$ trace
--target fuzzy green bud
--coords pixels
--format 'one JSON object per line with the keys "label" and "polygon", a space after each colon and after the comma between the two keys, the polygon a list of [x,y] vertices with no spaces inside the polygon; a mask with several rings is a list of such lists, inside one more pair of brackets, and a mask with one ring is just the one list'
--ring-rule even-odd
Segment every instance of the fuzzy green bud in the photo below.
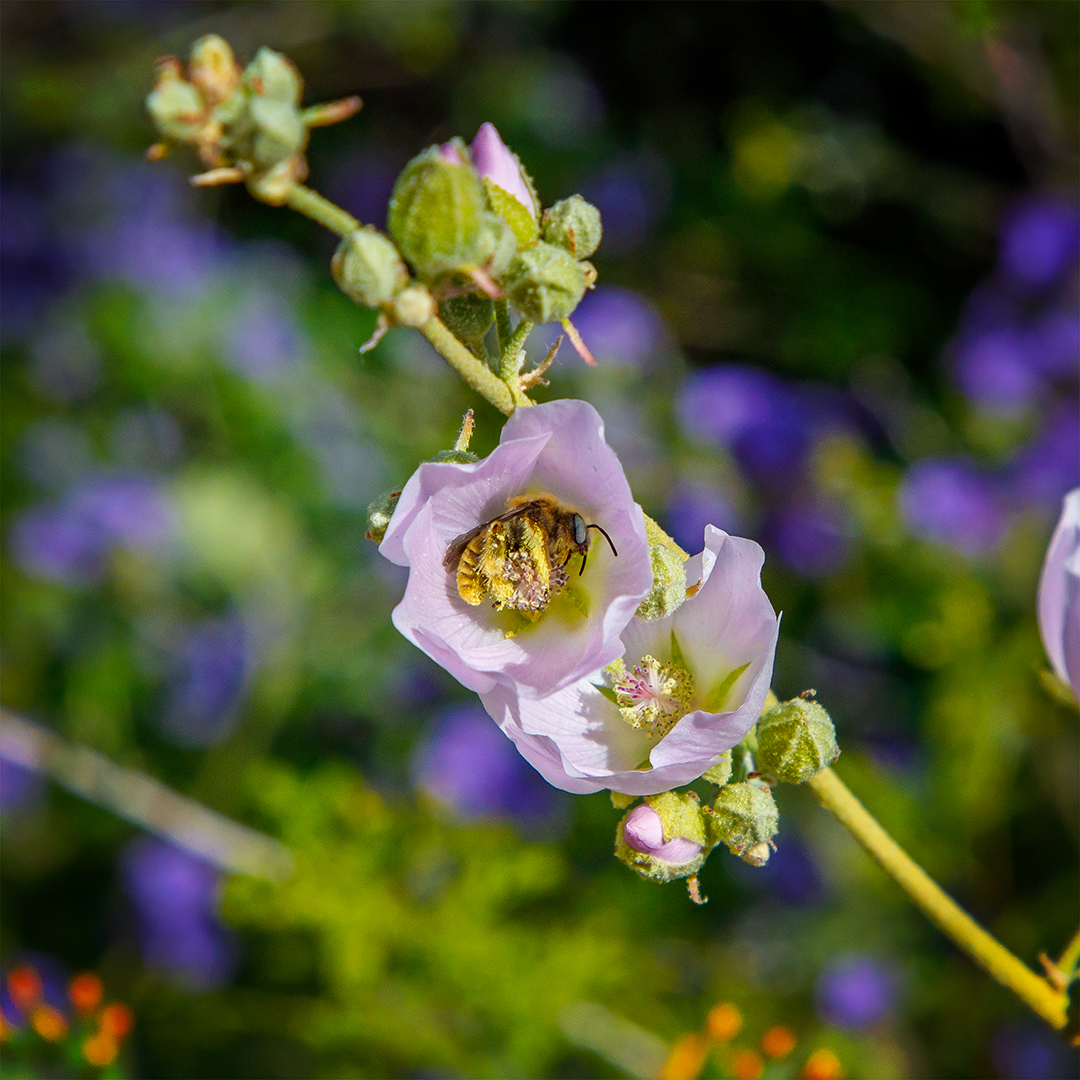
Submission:
{"label": "fuzzy green bud", "polygon": [[381,493],[367,507],[367,527],[364,537],[377,543],[381,543],[401,494],[400,490]]}
{"label": "fuzzy green bud", "polygon": [[241,71],[235,60],[232,49],[226,41],[217,35],[210,34],[200,38],[192,47],[189,63],[189,79],[208,103],[215,105],[225,101],[239,87],[241,80]]}
{"label": "fuzzy green bud", "polygon": [[641,602],[636,612],[638,618],[648,620],[660,618],[670,615],[685,601],[687,583],[684,558],[665,545],[652,542],[648,548],[653,575],[653,587]]}
{"label": "fuzzy green bud", "polygon": [[456,144],[450,144],[450,152],[439,146],[431,147],[412,160],[401,173],[392,192],[388,212],[388,230],[406,259],[422,277],[431,278],[470,266],[483,266],[492,254],[502,231],[490,220],[497,217],[487,209],[487,200],[479,176],[468,162],[462,146],[454,161]]}
{"label": "fuzzy green bud", "polygon": [[643,876],[659,882],[665,882],[694,875],[700,868],[711,849],[705,817],[697,796],[692,793],[665,792],[647,798],[627,814],[619,824],[616,839],[616,856]]}
{"label": "fuzzy green bud", "polygon": [[242,75],[243,84],[256,96],[296,107],[301,103],[303,82],[295,66],[283,55],[265,47],[260,48]]}
{"label": "fuzzy green bud", "polygon": [[394,320],[398,325],[416,328],[424,326],[436,313],[436,302],[424,285],[411,285],[399,292],[392,302],[392,311]]}
{"label": "fuzzy green bud", "polygon": [[249,104],[249,114],[255,130],[252,146],[252,156],[259,165],[269,168],[303,151],[306,146],[309,134],[298,109],[293,104],[266,97],[254,97]]}
{"label": "fuzzy green bud", "polygon": [[727,750],[722,754],[718,763],[702,774],[702,779],[721,787],[727,784],[731,777],[733,770],[733,755],[731,750]]}
{"label": "fuzzy green bud", "polygon": [[438,306],[439,317],[457,338],[469,346],[475,354],[479,352],[481,343],[494,322],[494,303],[489,297],[476,293],[468,293],[443,300]]}
{"label": "fuzzy green bud", "polygon": [[797,698],[771,708],[762,715],[757,724],[758,747],[755,759],[757,767],[763,774],[787,783],[798,784],[804,783],[835,761],[840,752],[836,739],[834,726],[826,710],[814,701]]}
{"label": "fuzzy green bud", "polygon": [[510,265],[503,282],[514,305],[523,317],[534,323],[556,322],[570,316],[583,296],[586,286],[585,273],[577,262],[563,249],[542,241],[538,242],[518,253]]}
{"label": "fuzzy green bud", "polygon": [[598,249],[602,236],[602,224],[599,210],[576,193],[544,211],[542,222],[542,234],[544,240],[565,250],[577,260],[587,259]]}
{"label": "fuzzy green bud", "polygon": [[724,843],[730,851],[752,865],[761,866],[768,862],[772,839],[778,831],[778,811],[770,790],[764,786],[749,781],[723,786],[708,810],[711,820],[711,833],[715,841]]}
{"label": "fuzzy green bud", "polygon": [[182,68],[177,60],[170,58],[159,63],[158,73],[153,89],[146,99],[146,106],[159,132],[163,135],[181,142],[194,140],[202,130],[205,122],[203,101],[197,89],[182,78]]}
{"label": "fuzzy green bud", "polygon": [[356,302],[373,308],[389,303],[408,283],[408,272],[395,247],[387,238],[371,227],[364,227],[343,238],[333,257],[331,266],[334,279],[343,292]]}

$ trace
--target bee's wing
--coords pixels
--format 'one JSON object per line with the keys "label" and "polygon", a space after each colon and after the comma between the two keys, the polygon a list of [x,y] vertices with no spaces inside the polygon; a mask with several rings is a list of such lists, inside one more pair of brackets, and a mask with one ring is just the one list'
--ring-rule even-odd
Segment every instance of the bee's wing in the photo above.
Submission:
{"label": "bee's wing", "polygon": [[500,515],[482,523],[451,541],[447,549],[443,562],[444,569],[451,571],[455,570],[464,552],[472,541],[493,523],[511,520],[528,512],[537,506],[539,502],[533,501],[516,507]]}

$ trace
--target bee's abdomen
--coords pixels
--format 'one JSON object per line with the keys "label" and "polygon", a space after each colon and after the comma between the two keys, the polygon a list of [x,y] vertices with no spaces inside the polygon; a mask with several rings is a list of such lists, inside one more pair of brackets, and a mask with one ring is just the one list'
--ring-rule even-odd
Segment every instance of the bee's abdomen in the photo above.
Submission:
{"label": "bee's abdomen", "polygon": [[459,594],[470,606],[478,606],[482,603],[486,589],[479,567],[485,536],[481,533],[467,545],[461,556],[457,569],[456,581]]}

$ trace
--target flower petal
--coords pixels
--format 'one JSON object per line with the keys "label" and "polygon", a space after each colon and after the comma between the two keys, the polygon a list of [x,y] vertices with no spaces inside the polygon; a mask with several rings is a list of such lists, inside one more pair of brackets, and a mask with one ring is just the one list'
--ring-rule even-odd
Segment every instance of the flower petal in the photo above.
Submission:
{"label": "flower petal", "polygon": [[1056,674],[1080,697],[1080,488],[1072,490],[1065,498],[1061,516],[1050,543],[1041,576],[1038,597],[1038,619],[1043,642]]}

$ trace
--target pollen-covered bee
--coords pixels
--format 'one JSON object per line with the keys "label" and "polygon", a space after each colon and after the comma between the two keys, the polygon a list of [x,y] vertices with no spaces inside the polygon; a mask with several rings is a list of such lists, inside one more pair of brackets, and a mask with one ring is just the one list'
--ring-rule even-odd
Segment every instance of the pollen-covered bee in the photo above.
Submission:
{"label": "pollen-covered bee", "polygon": [[580,573],[584,573],[589,547],[588,530],[595,529],[605,537],[614,555],[618,554],[607,532],[599,525],[586,523],[576,509],[562,504],[553,495],[541,494],[512,497],[507,512],[479,525],[454,539],[448,547],[443,563],[447,572],[455,572],[458,592],[468,604],[478,607],[488,595],[498,610],[515,609],[535,621],[570,579],[565,568],[575,553],[582,556]]}

